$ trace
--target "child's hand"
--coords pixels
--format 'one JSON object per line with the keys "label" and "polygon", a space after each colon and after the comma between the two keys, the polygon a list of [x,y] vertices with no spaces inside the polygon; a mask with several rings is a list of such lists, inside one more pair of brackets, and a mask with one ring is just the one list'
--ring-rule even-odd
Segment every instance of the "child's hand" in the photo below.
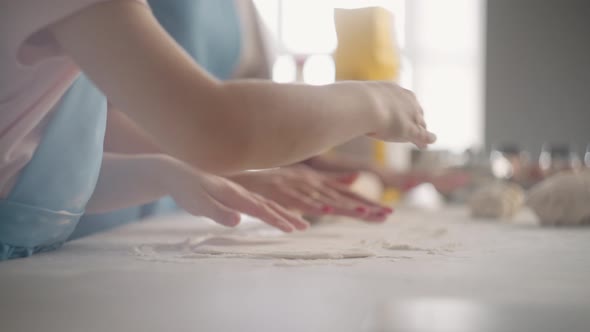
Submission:
{"label": "child's hand", "polygon": [[366,82],[371,90],[376,102],[378,110],[381,111],[383,121],[380,128],[369,136],[386,141],[401,142],[409,142],[413,143],[420,148],[425,148],[429,144],[434,143],[436,139],[435,135],[427,130],[427,126],[424,119],[423,111],[413,92],[407,90],[392,82]]}
{"label": "child's hand", "polygon": [[351,183],[346,176],[341,179],[327,176],[304,165],[297,165],[278,169],[257,172],[243,173],[232,178],[246,188],[273,200],[288,208],[297,210],[308,216],[319,216],[329,214],[334,214],[353,217],[370,221],[383,222],[392,211],[391,209],[378,203],[368,200],[350,191],[346,185]]}
{"label": "child's hand", "polygon": [[164,175],[165,184],[170,188],[170,193],[177,203],[189,213],[207,217],[223,225],[231,227],[238,225],[240,221],[240,212],[253,216],[285,232],[291,232],[295,230],[305,230],[310,226],[306,221],[272,201],[249,191],[237,184],[224,178],[198,171],[179,161],[174,159],[175,171]]}

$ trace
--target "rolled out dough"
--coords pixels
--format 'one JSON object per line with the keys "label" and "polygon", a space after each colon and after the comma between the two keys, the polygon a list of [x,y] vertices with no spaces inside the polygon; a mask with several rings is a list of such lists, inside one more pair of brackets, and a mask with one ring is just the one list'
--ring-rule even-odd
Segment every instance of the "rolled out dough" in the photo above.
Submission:
{"label": "rolled out dough", "polygon": [[187,232],[181,234],[191,234],[186,241],[186,235],[179,239],[177,231],[167,238],[156,237],[158,242],[149,242],[133,248],[135,255],[141,260],[162,262],[195,263],[205,259],[225,259],[280,260],[290,260],[289,265],[306,264],[342,264],[342,259],[348,264],[356,264],[361,258],[372,259],[389,259],[425,256],[434,253],[445,254],[449,249],[449,241],[447,228],[442,228],[438,222],[430,222],[428,218],[410,216],[398,211],[397,217],[400,222],[392,222],[381,225],[370,224],[339,217],[319,223],[306,232],[299,232],[285,234],[261,223],[244,224],[242,228],[227,230],[214,228],[204,232]]}
{"label": "rolled out dough", "polygon": [[148,260],[181,262],[204,258],[220,257],[229,258],[287,259],[298,260],[324,260],[362,258],[375,256],[375,252],[369,248],[357,247],[343,247],[342,243],[324,238],[320,239],[292,238],[253,238],[234,236],[208,236],[203,238],[191,239],[179,243],[163,244],[147,244],[136,247],[135,252],[138,256]]}

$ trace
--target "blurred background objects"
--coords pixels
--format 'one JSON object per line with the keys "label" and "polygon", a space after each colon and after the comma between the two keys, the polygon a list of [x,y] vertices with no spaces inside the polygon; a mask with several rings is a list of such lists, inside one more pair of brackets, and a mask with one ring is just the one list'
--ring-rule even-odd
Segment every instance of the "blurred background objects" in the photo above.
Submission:
{"label": "blurred background objects", "polygon": [[[338,149],[359,160],[373,163],[372,169],[386,184],[410,188],[422,182],[437,182],[433,175],[450,168],[463,169],[478,165],[479,174],[484,167],[490,177],[512,181],[528,187],[557,171],[556,165],[566,163],[565,169],[579,169],[588,158],[584,150],[590,140],[590,112],[586,109],[590,103],[590,95],[585,90],[590,84],[590,46],[585,40],[590,27],[589,21],[590,7],[587,2],[575,0],[558,1],[460,0],[446,1],[422,0],[254,0],[266,30],[266,39],[272,54],[272,78],[278,82],[300,82],[318,85],[331,83],[337,80],[393,80],[416,93],[423,106],[429,126],[439,137],[429,152],[418,152],[408,145],[375,143],[368,140],[358,140]],[[443,179],[441,188],[446,186],[453,190],[464,182]]]}
{"label": "blurred background objects", "polygon": [[[393,75],[403,86],[416,92],[424,107],[429,125],[439,136],[435,149],[450,149],[459,153],[468,147],[483,146],[483,71],[484,45],[485,0],[458,0],[442,2],[434,0],[338,0],[315,1],[305,0],[256,0],[255,3],[265,24],[277,58],[274,63],[273,79],[280,82],[296,80],[297,63],[304,57],[302,81],[312,84],[323,84],[335,81],[336,71],[332,57],[338,46],[338,38],[333,16],[344,9],[380,7],[392,14],[391,35],[392,43],[399,53],[390,61],[400,63],[399,72]],[[385,21],[383,13],[373,15],[375,26]],[[372,75],[377,79],[384,79],[387,75]],[[387,71],[391,71],[391,67],[382,66]]]}

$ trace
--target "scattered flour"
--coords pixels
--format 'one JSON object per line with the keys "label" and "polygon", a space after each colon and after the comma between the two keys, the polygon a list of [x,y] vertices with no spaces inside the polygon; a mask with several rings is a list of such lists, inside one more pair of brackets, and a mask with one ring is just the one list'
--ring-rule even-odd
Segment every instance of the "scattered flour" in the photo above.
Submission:
{"label": "scattered flour", "polygon": [[385,241],[381,245],[383,249],[385,249],[395,251],[428,251],[431,249],[426,249],[412,246],[407,244],[400,244],[392,243]]}
{"label": "scattered flour", "polygon": [[338,224],[319,224],[306,233],[283,234],[275,231],[264,231],[271,228],[235,230],[231,233],[207,233],[184,240],[142,244],[135,247],[133,254],[139,259],[149,261],[188,263],[206,259],[243,259],[270,260],[273,266],[293,266],[323,264],[339,265],[354,264],[352,259],[385,259],[389,260],[412,259],[427,255],[440,255],[454,250],[451,246],[446,246],[441,241],[448,233],[447,228],[438,226],[433,227],[424,223],[392,224],[387,226],[392,228],[384,233],[384,228],[377,228],[372,225],[359,224],[346,221]]}
{"label": "scattered flour", "polygon": [[134,251],[137,256],[145,260],[180,262],[204,258],[245,258],[268,259],[299,260],[330,260],[362,258],[375,256],[375,252],[369,248],[358,247],[346,248],[332,241],[322,240],[307,241],[303,238],[270,238],[266,239],[223,236],[225,237],[213,236],[190,240],[188,239],[182,242],[167,244],[146,244],[135,247]]}

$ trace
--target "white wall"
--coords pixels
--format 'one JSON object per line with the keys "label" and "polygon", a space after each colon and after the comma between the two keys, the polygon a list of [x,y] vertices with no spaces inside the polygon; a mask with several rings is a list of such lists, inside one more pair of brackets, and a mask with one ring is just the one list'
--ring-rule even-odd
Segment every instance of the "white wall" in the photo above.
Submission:
{"label": "white wall", "polygon": [[467,147],[483,145],[483,121],[484,117],[483,104],[483,74],[484,20],[485,0],[412,0],[406,2],[406,53],[412,65],[412,88],[419,97],[425,111],[428,124],[440,139],[435,147],[459,151]]}

